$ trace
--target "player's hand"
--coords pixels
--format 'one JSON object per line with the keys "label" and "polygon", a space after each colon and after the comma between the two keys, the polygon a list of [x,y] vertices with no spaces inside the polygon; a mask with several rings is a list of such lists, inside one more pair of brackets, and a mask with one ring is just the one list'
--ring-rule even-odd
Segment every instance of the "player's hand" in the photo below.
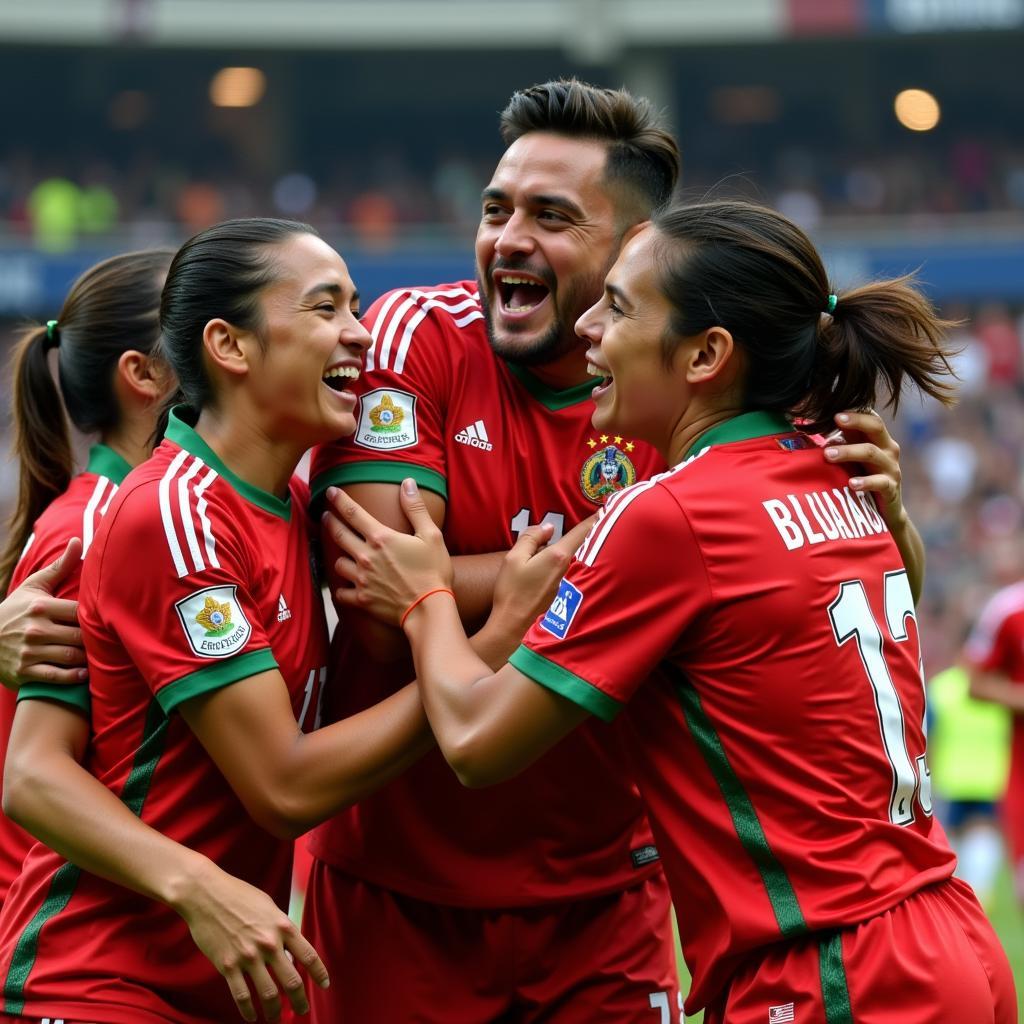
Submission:
{"label": "player's hand", "polygon": [[86,661],[77,614],[77,602],[53,597],[53,593],[75,569],[81,558],[82,546],[78,538],[69,541],[62,555],[51,564],[28,577],[0,603],[0,683],[14,690],[26,682],[77,684],[87,680]]}
{"label": "player's hand", "polygon": [[549,606],[576,550],[585,538],[597,516],[590,516],[554,543],[549,542],[554,528],[544,523],[530,527],[521,533],[514,546],[507,554],[495,584],[492,617],[522,635],[537,616]]}
{"label": "player's hand", "polygon": [[327,494],[329,509],[325,516],[325,525],[332,539],[343,552],[334,565],[338,575],[354,585],[337,589],[335,595],[339,603],[365,610],[385,622],[399,623],[404,612],[420,596],[432,589],[451,588],[453,576],[451,561],[440,532],[430,515],[413,480],[404,480],[400,492],[401,505],[414,531],[411,535],[393,530],[378,521],[340,489],[329,488]]}
{"label": "player's hand", "polygon": [[189,891],[175,906],[187,924],[197,946],[224,978],[243,1020],[258,1020],[253,991],[267,1021],[278,1021],[282,1008],[282,991],[297,1014],[307,1015],[309,1006],[304,984],[295,964],[301,965],[315,983],[325,989],[329,984],[328,973],[317,953],[286,914],[261,890],[219,869],[211,862]]}
{"label": "player's hand", "polygon": [[852,462],[862,464],[866,472],[851,478],[850,485],[854,491],[875,492],[880,512],[891,530],[895,531],[908,517],[903,504],[899,458],[900,446],[890,435],[884,422],[878,414],[870,411],[848,411],[836,414],[835,421],[846,437],[846,444],[828,444],[823,454],[831,462]]}

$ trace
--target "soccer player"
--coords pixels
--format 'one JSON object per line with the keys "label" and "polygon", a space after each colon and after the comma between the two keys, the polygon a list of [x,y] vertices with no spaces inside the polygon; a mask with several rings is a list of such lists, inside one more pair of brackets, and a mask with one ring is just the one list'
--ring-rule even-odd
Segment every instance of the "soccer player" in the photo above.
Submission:
{"label": "soccer player", "polygon": [[952,877],[955,858],[931,813],[917,629],[909,580],[890,530],[871,500],[849,488],[850,470],[823,461],[814,439],[792,425],[792,416],[812,431],[844,408],[870,405],[884,383],[895,405],[905,378],[940,401],[950,398],[939,322],[925,300],[905,281],[870,284],[836,298],[816,251],[801,230],[777,213],[745,203],[721,202],[669,209],[628,242],[606,281],[604,297],[577,323],[595,373],[593,428],[645,439],[672,468],[611,498],[579,551],[553,602],[506,666],[493,675],[465,646],[444,542],[411,478],[401,485],[415,538],[382,526],[342,494],[336,536],[351,557],[339,567],[359,588],[339,595],[402,622],[412,645],[421,695],[441,750],[465,784],[485,787],[516,775],[592,716],[610,722],[624,708],[625,775],[636,777],[654,826],[680,917],[683,950],[694,977],[687,1010],[705,1008],[708,1024],[784,1021],[854,1022],[1017,1021],[1014,983],[1005,955],[968,886]]}
{"label": "soccer player", "polygon": [[[432,742],[413,686],[362,714],[316,732],[328,642],[320,595],[312,580],[303,486],[291,476],[302,453],[314,444],[352,431],[355,398],[348,386],[358,378],[369,337],[357,321],[355,288],[340,257],[307,226],[269,219],[218,224],[185,244],[171,263],[161,303],[162,348],[188,403],[172,412],[164,443],[116,490],[92,539],[82,573],[79,616],[89,657],[91,720],[87,765],[142,821],[249,883],[266,889],[281,907],[287,901],[292,837],[405,768]],[[159,880],[139,861],[155,848],[144,831],[81,812],[52,788],[39,796],[62,814],[46,826],[48,838],[69,860],[39,845],[32,848],[0,914],[1,1012],[20,1018],[127,1024],[173,1020],[179,1024],[224,1024],[238,1007],[255,1020],[243,965],[269,1020],[281,1010],[278,989],[262,959],[285,985],[302,984],[279,945],[223,965],[230,993],[172,910],[111,883],[150,878],[164,904],[175,904],[177,886],[197,884],[195,875]]]}
{"label": "soccer player", "polygon": [[[501,554],[529,524],[547,523],[555,539],[595,513],[609,496],[665,467],[659,454],[627,430],[595,430],[590,423],[592,380],[573,324],[596,298],[624,237],[670,198],[678,172],[678,149],[642,99],[563,80],[517,92],[501,118],[507,149],[485,190],[476,247],[477,280],[393,291],[375,302],[364,320],[372,334],[356,435],[315,454],[313,496],[339,483],[390,526],[407,529],[398,498],[400,479],[412,475],[455,557],[455,590],[464,620],[472,626],[487,614]],[[517,779],[483,795],[460,788],[438,753],[315,832],[311,847],[316,856],[303,928],[331,962],[333,988],[312,994],[317,1024],[346,1019],[481,1022],[514,1013],[519,1020],[649,1022],[679,1005],[668,896],[655,840],[631,779],[621,771],[620,730],[593,721]],[[378,631],[348,607],[330,661],[345,685],[332,689],[330,716],[365,708],[414,675],[403,638]],[[864,485],[882,488],[902,540],[921,551],[899,499],[897,450],[877,417],[857,413],[846,425],[868,431],[869,442],[835,448],[838,459],[866,458],[880,469]],[[578,541],[567,534],[560,543],[568,553]]]}
{"label": "soccer player", "polygon": [[[20,463],[19,494],[0,561],[0,592],[7,593],[59,558],[72,537],[81,538],[87,548],[107,502],[132,466],[147,458],[160,400],[172,379],[168,369],[150,355],[158,336],[159,294],[173,252],[154,250],[120,255],[89,268],[72,286],[56,320],[27,329],[17,344],[14,361],[13,414],[16,450]],[[5,897],[34,838],[0,814],[0,903]],[[76,662],[78,636],[73,609],[66,604],[53,608],[66,621],[54,623],[51,643],[36,650],[35,658]],[[27,685],[22,696],[38,694],[67,707],[88,711],[87,686]],[[85,471],[74,477],[71,442],[62,407],[82,434],[99,433],[102,442],[92,447]],[[77,598],[81,553],[77,560],[63,560],[53,598],[69,602]],[[14,690],[0,690],[0,758],[5,755],[17,699]],[[60,385],[59,394],[48,363],[48,352],[57,350]],[[69,683],[85,672],[61,667],[57,678]],[[48,707],[43,713],[58,716],[61,712]]]}
{"label": "soccer player", "polygon": [[[21,488],[0,570],[13,589],[0,606],[0,639],[5,685],[22,690],[8,764],[5,800],[36,833],[60,848],[59,825],[76,815],[107,844],[124,852],[126,879],[138,892],[165,900],[182,915],[201,950],[217,965],[236,958],[243,973],[251,969],[244,956],[250,944],[260,943],[259,969],[268,959],[282,982],[300,980],[281,954],[287,949],[322,978],[323,967],[284,913],[263,892],[221,871],[212,861],[144,826],[121,801],[79,764],[89,738],[88,687],[82,684],[84,655],[76,614],[84,544],[91,545],[99,520],[129,469],[148,458],[162,398],[173,384],[173,373],[156,352],[160,293],[173,252],[147,251],[116,256],[89,269],[74,283],[56,321],[26,331],[15,354],[13,419],[21,468]],[[5,816],[0,822],[4,896],[17,874],[33,839]],[[85,471],[72,478],[71,444],[61,407],[80,431],[100,434]],[[2,746],[6,748],[14,710],[14,696],[3,692]],[[57,392],[48,364],[47,353],[56,350],[61,392]],[[289,994],[296,1009],[306,1007],[301,984]]]}
{"label": "soccer player", "polygon": [[1024,581],[1001,588],[991,597],[982,611],[966,645],[965,657],[970,675],[970,695],[976,699],[995,702],[1012,712],[1012,724],[1009,771],[1002,811],[1003,823],[1018,902],[1024,907]]}

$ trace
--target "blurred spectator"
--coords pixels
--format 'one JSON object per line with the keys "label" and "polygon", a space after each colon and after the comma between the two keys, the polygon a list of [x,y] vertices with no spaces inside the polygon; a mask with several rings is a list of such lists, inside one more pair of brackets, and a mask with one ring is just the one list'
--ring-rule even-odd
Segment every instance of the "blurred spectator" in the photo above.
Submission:
{"label": "blurred spectator", "polygon": [[50,252],[62,252],[70,250],[76,244],[81,193],[77,185],[63,177],[51,177],[42,181],[31,190],[27,204],[34,242],[40,249]]}

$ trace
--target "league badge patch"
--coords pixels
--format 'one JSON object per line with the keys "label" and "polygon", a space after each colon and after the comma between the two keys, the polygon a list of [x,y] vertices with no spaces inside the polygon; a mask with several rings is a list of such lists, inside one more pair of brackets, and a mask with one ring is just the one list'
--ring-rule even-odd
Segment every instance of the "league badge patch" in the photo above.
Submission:
{"label": "league badge patch", "polygon": [[236,585],[205,588],[177,602],[175,607],[186,636],[194,653],[204,658],[222,658],[233,654],[245,645],[251,634],[251,628],[236,598]]}
{"label": "league badge patch", "polygon": [[611,495],[635,483],[637,471],[627,453],[634,451],[635,445],[618,435],[611,437],[605,433],[596,438],[591,438],[585,443],[594,451],[583,464],[580,475],[580,485],[585,496],[594,504],[603,506]]}
{"label": "league badge patch", "polygon": [[581,605],[583,598],[582,592],[571,583],[563,579],[559,585],[558,591],[551,605],[540,622],[540,626],[558,639],[562,639],[566,636]]}
{"label": "league badge patch", "polygon": [[360,446],[380,451],[400,450],[416,445],[418,438],[415,409],[417,396],[401,390],[390,388],[378,388],[364,394],[360,400],[360,417],[354,440]]}

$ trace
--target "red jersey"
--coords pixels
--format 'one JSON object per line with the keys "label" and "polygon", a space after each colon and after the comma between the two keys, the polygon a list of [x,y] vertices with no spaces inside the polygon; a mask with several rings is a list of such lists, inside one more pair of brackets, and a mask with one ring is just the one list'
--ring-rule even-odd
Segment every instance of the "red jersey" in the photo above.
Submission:
{"label": "red jersey", "polygon": [[[322,602],[311,576],[304,484],[295,480],[285,501],[237,478],[192,429],[172,414],[165,442],[123,482],[99,528],[83,567],[79,616],[89,657],[92,733],[86,766],[150,826],[207,856],[225,870],[266,890],[284,908],[288,899],[292,843],[276,839],[257,826],[176,709],[191,698],[276,667],[287,681],[295,716],[306,730],[315,724],[328,647]],[[222,1024],[238,1016],[226,984],[194,944],[185,924],[171,909],[80,870],[38,844],[31,851],[0,915],[0,977],[4,977],[4,1013],[120,1024],[159,1020],[179,1024]]]}
{"label": "red jersey", "polygon": [[956,860],[932,814],[923,725],[925,702],[913,601],[899,552],[872,500],[851,493],[845,468],[826,465],[818,448],[777,416],[752,412],[705,433],[683,464],[612,499],[576,556],[548,612],[537,621],[510,661],[517,669],[608,721],[629,701],[630,758],[652,821],[679,917],[683,953],[694,977],[688,1013],[704,1006],[734,972],[742,958],[784,938],[851,925],[884,911],[923,887],[951,875]]}
{"label": "red jersey", "polygon": [[[50,564],[60,556],[70,538],[77,537],[83,540],[83,556],[91,543],[100,520],[118,487],[131,468],[121,456],[103,444],[91,448],[86,470],[72,480],[67,490],[50,504],[35,523],[32,533],[13,572],[9,592],[21,584],[28,576]],[[0,812],[0,905],[20,870],[25,855],[36,840]],[[20,699],[40,697],[59,701],[88,713],[88,684],[72,685],[27,684],[20,689]],[[0,687],[0,765],[5,759],[18,694]],[[77,600],[81,570],[76,566],[55,591],[54,597]]]}
{"label": "red jersey", "polygon": [[[446,499],[444,537],[453,555],[506,551],[530,524],[548,520],[558,535],[599,509],[606,496],[664,466],[654,450],[624,437],[597,434],[590,424],[592,382],[554,393],[524,371],[497,359],[490,348],[474,283],[463,282],[431,289],[394,291],[377,300],[364,319],[375,340],[367,355],[358,426],[354,437],[316,451],[311,474],[314,498],[332,484],[399,481],[408,475]],[[316,830],[311,847],[317,857],[376,885],[436,903],[483,908],[526,906],[614,891],[636,883],[657,869],[657,856],[635,785],[621,773],[617,732],[599,722],[578,732],[517,778],[483,792],[463,788],[437,750],[385,787]],[[332,717],[342,717],[373,704],[414,677],[411,661],[379,666],[347,648],[344,630],[337,630],[331,665],[339,679],[329,690]]]}

